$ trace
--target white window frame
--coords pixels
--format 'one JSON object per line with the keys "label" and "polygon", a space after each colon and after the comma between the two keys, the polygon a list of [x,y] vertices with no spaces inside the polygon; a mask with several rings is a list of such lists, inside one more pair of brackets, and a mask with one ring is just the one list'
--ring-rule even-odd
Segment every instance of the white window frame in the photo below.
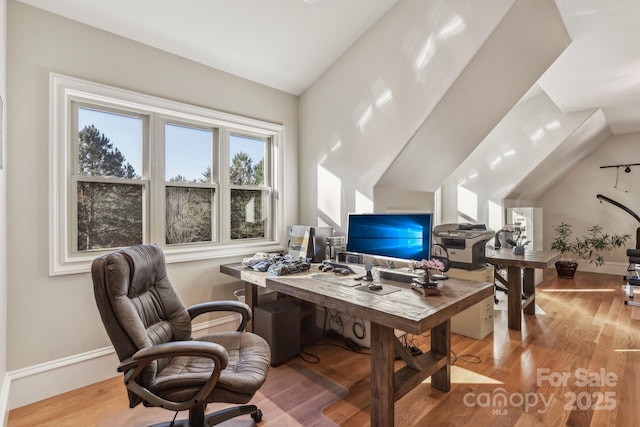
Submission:
{"label": "white window frame", "polygon": [[[145,243],[157,243],[163,248],[167,263],[248,255],[256,252],[279,251],[284,248],[283,240],[285,235],[283,190],[284,182],[284,125],[277,124],[213,110],[109,86],[50,72],[50,183],[49,208],[50,212],[49,253],[49,275],[84,273],[90,271],[91,262],[98,256],[111,250],[76,253],[72,252],[72,227],[77,227],[73,214],[72,204],[75,197],[71,192],[71,162],[72,102],[109,106],[127,111],[150,112],[157,115],[156,124],[149,126],[151,133],[156,132],[161,120],[176,120],[218,128],[218,139],[227,138],[230,132],[268,139],[272,147],[264,163],[269,165],[271,185],[270,210],[268,214],[271,219],[267,227],[267,238],[229,241],[229,188],[228,171],[221,166],[228,162],[226,144],[219,141],[218,152],[212,156],[217,159],[216,202],[213,207],[218,206],[217,218],[218,242],[181,245],[164,245],[164,197],[157,197],[158,191],[165,191],[162,150],[143,149],[143,155],[152,171],[150,176],[143,176],[143,180],[148,178],[147,189],[157,196],[150,202],[147,196],[142,203],[148,203],[150,214],[144,217],[143,239]],[[154,144],[152,135],[148,144]]]}

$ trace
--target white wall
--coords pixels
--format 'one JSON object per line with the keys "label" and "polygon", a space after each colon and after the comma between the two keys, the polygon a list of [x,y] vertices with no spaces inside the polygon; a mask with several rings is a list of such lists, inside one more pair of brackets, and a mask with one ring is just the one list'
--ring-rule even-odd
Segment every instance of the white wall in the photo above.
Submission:
{"label": "white wall", "polygon": [[[7,157],[8,207],[8,298],[8,341],[6,347],[0,334],[0,363],[7,352],[7,369],[15,374],[11,387],[11,406],[15,407],[44,397],[38,387],[24,387],[14,395],[14,388],[27,383],[29,369],[35,366],[39,369],[53,361],[87,354],[110,345],[95,307],[90,274],[82,274],[48,277],[48,216],[49,72],[55,72],[170,99],[282,124],[286,126],[286,176],[283,196],[286,201],[285,223],[297,223],[297,98],[293,96],[195,63],[45,12],[15,1],[8,0],[8,97],[13,101],[9,106],[8,140],[15,141]],[[218,259],[209,261],[169,264],[169,275],[186,305],[211,299],[233,298],[233,290],[239,287],[236,281],[219,273],[218,265],[232,259]],[[115,376],[115,366],[108,365],[101,371],[94,366],[72,379],[75,383],[61,384],[56,392],[97,381],[106,372]],[[0,277],[0,295],[4,294],[4,280]],[[4,203],[0,203],[0,220],[3,216]],[[4,184],[4,177],[0,174],[0,183]]]}
{"label": "white wall", "polygon": [[[302,221],[311,225],[328,224],[344,232],[348,212],[365,211],[362,207],[373,209],[374,186],[442,97],[515,0],[495,0],[480,2],[441,0],[433,1],[413,0],[399,2],[316,81],[300,98],[300,216]],[[394,209],[414,209],[415,206],[391,206],[395,201],[386,200],[381,204]],[[423,198],[433,204],[433,193],[424,191]],[[411,183],[396,182],[388,188],[403,188]],[[423,166],[427,168],[429,159],[425,158]],[[440,161],[434,155],[432,161]]]}
{"label": "white wall", "polygon": [[[607,233],[631,234],[631,239],[626,247],[634,248],[636,244],[636,229],[640,227],[640,223],[625,211],[606,202],[600,203],[596,196],[601,194],[620,203],[640,215],[640,166],[632,167],[630,173],[620,172],[617,189],[613,189],[616,179],[616,169],[601,169],[600,166],[632,163],[640,162],[638,155],[638,141],[640,133],[613,136],[590,155],[571,169],[567,175],[548,191],[540,201],[543,211],[545,249],[549,249],[553,233],[553,227],[563,221],[573,225],[574,233],[584,233],[588,226],[595,224],[602,225]],[[616,274],[625,275],[628,262],[624,249],[620,249],[604,254],[605,261],[619,263]]]}
{"label": "white wall", "polygon": [[[442,212],[444,222],[458,222],[458,186],[462,187],[477,197],[477,211],[475,217],[470,218],[470,222],[489,223],[489,203],[503,207],[503,200],[514,188],[520,182],[541,164],[545,158],[567,139],[591,114],[587,111],[564,115],[541,89],[535,95],[522,99],[461,164],[456,168],[442,185],[443,198],[449,202]],[[541,185],[545,180],[541,179],[539,183],[531,183]],[[546,174],[551,175],[556,170],[551,170]],[[561,170],[563,165],[555,165]]]}
{"label": "white wall", "polygon": [[2,163],[0,170],[0,424],[4,425],[6,417],[6,408],[8,396],[8,387],[9,381],[6,375],[7,367],[7,238],[7,206],[6,147],[7,143],[6,120],[7,101],[6,92],[6,27],[7,19],[6,10],[7,4],[6,0],[0,0],[0,96],[4,104],[3,115],[0,119],[3,126],[0,134],[1,148],[0,156]]}

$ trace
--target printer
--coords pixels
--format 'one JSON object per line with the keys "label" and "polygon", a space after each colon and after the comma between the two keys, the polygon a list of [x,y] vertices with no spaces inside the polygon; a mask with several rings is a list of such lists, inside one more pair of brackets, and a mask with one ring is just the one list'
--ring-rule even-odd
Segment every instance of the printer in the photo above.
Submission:
{"label": "printer", "polygon": [[468,224],[453,223],[449,224],[442,224],[434,227],[433,232],[434,239],[436,243],[446,248],[448,255],[451,267],[469,270],[472,270],[484,267],[485,263],[485,246],[487,242],[495,236],[495,232],[489,229],[483,224]]}

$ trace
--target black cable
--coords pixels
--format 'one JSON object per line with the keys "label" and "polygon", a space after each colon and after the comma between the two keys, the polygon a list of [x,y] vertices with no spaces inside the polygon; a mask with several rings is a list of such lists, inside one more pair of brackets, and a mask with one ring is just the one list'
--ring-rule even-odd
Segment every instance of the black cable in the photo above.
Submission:
{"label": "black cable", "polygon": [[[314,354],[308,352],[303,349],[301,349],[301,351],[299,355],[298,355],[304,362],[312,364],[318,364],[320,361],[320,357]],[[310,357],[313,359],[311,360],[306,360],[305,355]]]}
{"label": "black cable", "polygon": [[366,336],[366,327],[364,323],[365,322],[354,317],[354,321],[352,327],[352,331],[355,337],[359,339],[364,339]]}
{"label": "black cable", "polygon": [[169,425],[171,427],[175,425],[175,422],[179,412],[177,410],[173,418],[173,419]]}
{"label": "black cable", "polygon": [[463,354],[459,356],[457,356],[455,352],[451,349],[452,359],[451,365],[454,365],[457,360],[460,360],[468,363],[475,364],[480,364],[482,361],[480,357],[475,355],[467,354]]}

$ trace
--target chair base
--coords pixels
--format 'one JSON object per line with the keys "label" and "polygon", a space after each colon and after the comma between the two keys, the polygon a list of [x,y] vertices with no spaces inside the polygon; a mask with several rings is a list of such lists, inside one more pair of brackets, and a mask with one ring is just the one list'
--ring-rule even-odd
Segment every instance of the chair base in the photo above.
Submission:
{"label": "chair base", "polygon": [[173,422],[166,422],[155,424],[149,427],[211,427],[230,419],[234,418],[238,416],[250,414],[257,424],[262,420],[262,412],[254,405],[244,405],[227,408],[205,415],[204,413],[205,405],[200,405],[189,410],[189,419],[177,420]]}

